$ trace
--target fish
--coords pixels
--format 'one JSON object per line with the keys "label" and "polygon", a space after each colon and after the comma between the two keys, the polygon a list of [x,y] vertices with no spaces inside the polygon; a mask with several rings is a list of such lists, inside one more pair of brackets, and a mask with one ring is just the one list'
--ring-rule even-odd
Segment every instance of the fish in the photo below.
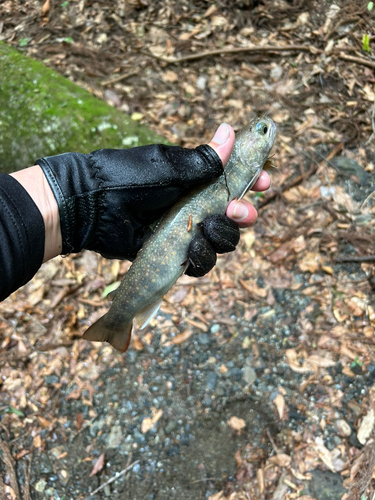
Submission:
{"label": "fish", "polygon": [[229,202],[234,199],[240,200],[255,183],[269,157],[276,135],[276,125],[270,117],[261,117],[253,120],[236,134],[233,150],[228,162],[219,178],[195,188],[179,199],[157,224],[152,235],[148,238],[139,252],[115,293],[111,306],[108,312],[86,330],[83,336],[85,340],[108,342],[120,352],[125,352],[129,346],[134,319],[139,328],[143,329],[158,312],[164,296],[169,291],[186,269],[189,264],[187,253],[190,242],[201,233],[200,223],[208,216],[220,213],[224,214]]}

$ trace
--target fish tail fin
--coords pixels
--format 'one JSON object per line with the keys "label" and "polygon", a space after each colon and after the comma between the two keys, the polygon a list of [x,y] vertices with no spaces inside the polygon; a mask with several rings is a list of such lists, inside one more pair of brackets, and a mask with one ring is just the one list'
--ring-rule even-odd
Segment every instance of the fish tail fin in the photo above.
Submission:
{"label": "fish tail fin", "polygon": [[130,342],[131,337],[132,325],[132,321],[121,325],[121,329],[117,329],[111,328],[107,326],[104,319],[105,315],[96,322],[89,327],[83,335],[82,339],[93,341],[109,342],[115,349],[123,353],[127,350]]}

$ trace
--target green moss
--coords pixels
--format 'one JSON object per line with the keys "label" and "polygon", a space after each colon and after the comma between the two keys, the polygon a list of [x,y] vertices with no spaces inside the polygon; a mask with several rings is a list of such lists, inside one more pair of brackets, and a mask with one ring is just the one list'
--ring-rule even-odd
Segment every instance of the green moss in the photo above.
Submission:
{"label": "green moss", "polygon": [[69,151],[87,152],[102,148],[123,148],[167,141],[118,110],[109,106],[86,91],[37,61],[0,42],[0,171],[9,172],[32,165],[37,158]]}

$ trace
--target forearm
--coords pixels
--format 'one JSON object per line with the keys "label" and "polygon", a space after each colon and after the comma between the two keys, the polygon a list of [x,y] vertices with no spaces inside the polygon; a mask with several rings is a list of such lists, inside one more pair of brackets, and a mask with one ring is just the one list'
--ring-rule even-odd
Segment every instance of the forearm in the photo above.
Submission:
{"label": "forearm", "polygon": [[43,218],[45,229],[45,236],[44,255],[43,262],[61,254],[62,246],[62,242],[58,207],[52,191],[40,166],[37,165],[9,174],[20,183],[30,196],[38,208]]}
{"label": "forearm", "polygon": [[31,197],[21,184],[11,176],[6,174],[0,174],[0,300],[4,299],[10,294],[29,281],[35,274],[43,262],[45,243],[45,231],[43,218],[39,209]]}

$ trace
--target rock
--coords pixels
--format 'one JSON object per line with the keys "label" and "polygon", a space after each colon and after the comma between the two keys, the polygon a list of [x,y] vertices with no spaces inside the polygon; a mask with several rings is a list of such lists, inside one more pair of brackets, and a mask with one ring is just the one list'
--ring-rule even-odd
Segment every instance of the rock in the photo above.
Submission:
{"label": "rock", "polygon": [[177,426],[177,422],[174,420],[170,420],[164,429],[165,434],[169,435]]}
{"label": "rock", "polygon": [[209,388],[209,389],[214,390],[216,386],[218,377],[217,377],[216,373],[212,372],[208,372],[207,377],[207,384]]}
{"label": "rock", "polygon": [[257,379],[257,375],[255,371],[251,366],[247,365],[246,365],[243,372],[243,378],[245,382],[249,385],[252,385],[255,381]]}
{"label": "rock", "polygon": [[35,490],[41,493],[43,493],[47,484],[47,482],[43,479],[42,479],[38,481],[35,486]]}
{"label": "rock", "polygon": [[123,439],[123,434],[121,426],[117,425],[116,425],[112,427],[112,428],[107,439],[107,448],[117,448],[121,445],[122,437]]}
{"label": "rock", "polygon": [[39,62],[0,42],[0,65],[1,69],[0,84],[0,118],[2,139],[0,145],[0,163],[3,173],[33,165],[38,158],[70,151],[86,153],[102,148],[122,148],[166,141],[125,114],[93,96],[88,92]]}
{"label": "rock", "polygon": [[68,484],[70,477],[70,476],[69,472],[65,469],[62,469],[58,471],[58,475],[61,483],[65,486]]}
{"label": "rock", "polygon": [[345,420],[341,419],[336,421],[336,425],[340,434],[340,435],[348,437],[349,436],[350,436],[352,431],[350,426]]}
{"label": "rock", "polygon": [[210,332],[214,334],[218,332],[220,329],[220,325],[218,324],[213,324],[210,329]]}
{"label": "rock", "polygon": [[325,500],[340,499],[347,490],[343,486],[343,480],[339,474],[328,471],[311,470],[310,473],[312,475],[312,479],[306,483],[306,487],[301,494],[305,495],[309,495],[314,498],[320,500]]}

